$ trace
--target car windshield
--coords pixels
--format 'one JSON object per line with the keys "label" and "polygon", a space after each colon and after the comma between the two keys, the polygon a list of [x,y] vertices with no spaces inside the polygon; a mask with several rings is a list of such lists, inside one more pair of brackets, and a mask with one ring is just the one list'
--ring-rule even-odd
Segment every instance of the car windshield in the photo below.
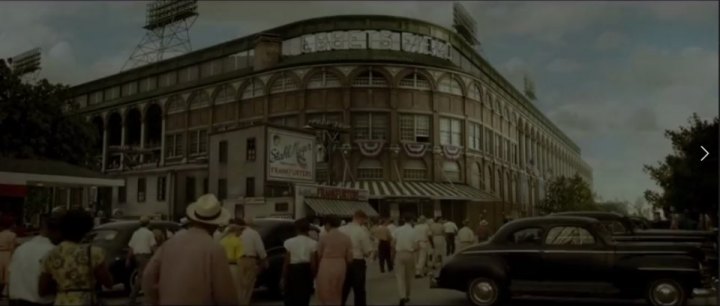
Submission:
{"label": "car windshield", "polygon": [[89,233],[87,237],[85,238],[85,242],[91,242],[94,244],[106,244],[111,242],[115,240],[119,232],[116,230],[106,229],[101,230],[95,230]]}

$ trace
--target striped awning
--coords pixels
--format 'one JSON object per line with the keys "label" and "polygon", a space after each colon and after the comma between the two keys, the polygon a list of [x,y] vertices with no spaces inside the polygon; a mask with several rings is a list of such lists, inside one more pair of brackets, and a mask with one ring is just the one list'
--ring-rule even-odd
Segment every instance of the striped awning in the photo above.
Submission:
{"label": "striped awning", "polygon": [[336,184],[339,187],[362,189],[368,190],[370,199],[401,198],[419,198],[441,200],[459,200],[481,202],[492,202],[499,201],[499,198],[491,194],[469,186],[461,184],[456,184],[432,182],[416,182],[412,181],[398,182],[376,181],[355,181]]}
{"label": "striped awning", "polygon": [[327,216],[348,217],[352,217],[356,211],[361,210],[366,213],[370,217],[377,217],[378,213],[367,202],[359,201],[332,200],[328,199],[305,198],[304,200],[307,205],[314,211],[316,216]]}

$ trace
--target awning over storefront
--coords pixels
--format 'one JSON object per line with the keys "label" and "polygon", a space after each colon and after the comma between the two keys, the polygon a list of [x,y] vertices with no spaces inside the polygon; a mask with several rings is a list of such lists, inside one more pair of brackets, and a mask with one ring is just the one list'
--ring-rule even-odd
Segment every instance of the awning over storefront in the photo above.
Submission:
{"label": "awning over storefront", "polygon": [[367,202],[359,201],[334,200],[328,199],[305,198],[304,201],[315,213],[315,215],[322,216],[352,217],[356,211],[361,210],[366,213],[370,217],[376,217],[379,215]]}
{"label": "awning over storefront", "polygon": [[500,201],[497,197],[491,194],[469,186],[461,184],[457,184],[430,182],[397,182],[375,181],[356,181],[336,184],[338,186],[343,187],[364,189],[369,191],[369,197],[372,199],[397,198],[428,198],[438,200],[460,200],[480,202],[491,202]]}
{"label": "awning over storefront", "polygon": [[0,184],[26,186],[32,185],[39,186],[61,186],[65,185],[72,186],[82,185],[89,186],[125,186],[124,180],[110,178],[105,176],[100,173],[87,169],[62,162],[46,160],[10,159],[0,159]]}

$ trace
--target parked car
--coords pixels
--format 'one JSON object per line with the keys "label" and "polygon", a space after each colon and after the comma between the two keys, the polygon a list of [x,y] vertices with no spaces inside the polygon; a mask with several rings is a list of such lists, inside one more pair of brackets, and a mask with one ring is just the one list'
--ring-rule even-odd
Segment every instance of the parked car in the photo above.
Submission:
{"label": "parked car", "polygon": [[568,216],[550,216],[519,219],[505,224],[489,241],[466,248],[447,260],[431,279],[431,288],[453,289],[466,292],[468,300],[475,305],[488,306],[501,305],[514,295],[593,297],[645,298],[650,305],[682,306],[691,295],[710,294],[712,290],[703,287],[704,254],[697,248],[685,245],[655,245],[651,243],[620,243],[613,240],[605,227],[597,219]]}
{"label": "parked car", "polygon": [[[139,221],[116,221],[97,226],[86,236],[86,241],[91,241],[92,244],[103,248],[106,254],[106,260],[115,284],[123,284],[123,288],[127,293],[135,284],[135,275],[138,273],[134,264],[127,268],[125,263],[129,248],[128,244],[132,235],[140,226]],[[179,223],[167,221],[150,221],[149,229],[160,229],[174,233],[178,231],[181,227]]]}
{"label": "parked car", "polygon": [[577,216],[594,218],[598,220],[607,227],[614,239],[619,242],[644,242],[682,244],[699,247],[705,252],[706,258],[705,264],[715,277],[718,273],[718,231],[686,230],[656,229],[643,229],[637,227],[631,218],[618,213],[593,211],[576,211],[574,212],[565,212],[553,214],[557,216]]}
{"label": "parked car", "polygon": [[[276,218],[258,218],[253,221],[251,226],[260,234],[267,252],[268,268],[260,273],[256,282],[256,287],[263,287],[269,290],[271,296],[277,298],[281,297],[280,281],[282,273],[282,269],[284,258],[286,252],[283,245],[284,241],[296,235],[294,220],[290,219]],[[312,225],[311,232],[311,236],[318,237],[320,230]]]}

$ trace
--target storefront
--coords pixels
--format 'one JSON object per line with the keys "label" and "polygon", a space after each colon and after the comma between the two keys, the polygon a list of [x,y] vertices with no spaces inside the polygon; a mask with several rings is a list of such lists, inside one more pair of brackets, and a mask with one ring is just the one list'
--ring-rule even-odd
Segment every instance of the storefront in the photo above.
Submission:
{"label": "storefront", "polygon": [[328,216],[335,216],[343,218],[350,218],[358,210],[365,212],[368,216],[373,218],[379,216],[378,212],[369,204],[367,190],[351,188],[311,185],[295,185],[296,197],[295,201],[296,205],[295,218],[301,218],[311,216],[321,217]]}

